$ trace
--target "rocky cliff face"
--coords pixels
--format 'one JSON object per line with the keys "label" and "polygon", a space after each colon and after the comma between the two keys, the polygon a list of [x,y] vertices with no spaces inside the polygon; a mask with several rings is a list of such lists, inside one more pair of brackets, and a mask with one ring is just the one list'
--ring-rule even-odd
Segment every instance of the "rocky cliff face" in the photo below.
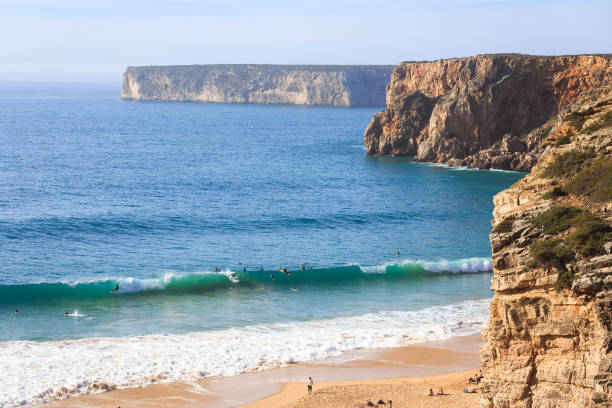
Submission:
{"label": "rocky cliff face", "polygon": [[193,65],[189,66],[128,67],[123,76],[122,99],[143,100],[235,103],[321,105],[344,106],[385,106],[385,88],[389,81],[392,66],[293,66],[271,65]]}
{"label": "rocky cliff face", "polygon": [[540,143],[547,135],[539,129],[565,106],[586,91],[596,90],[612,83],[612,59],[610,55],[543,57],[518,55],[487,55],[430,62],[405,62],[394,68],[386,97],[387,109],[375,115],[365,133],[364,140],[369,154],[413,156],[415,160],[435,162],[472,167],[527,171],[534,165],[542,151]]}
{"label": "rocky cliff face", "polygon": [[[551,128],[540,145],[544,152],[530,174],[507,190],[495,196],[494,229],[490,236],[493,254],[494,274],[491,285],[495,293],[490,309],[490,319],[483,333],[484,345],[480,351],[485,380],[482,408],[538,407],[557,408],[612,407],[612,200],[612,92],[606,98],[594,100],[592,95],[583,95],[572,104],[565,107],[550,123]],[[583,73],[586,66],[605,64],[603,60],[593,57],[577,57],[572,61],[584,61],[575,70]],[[557,99],[559,104],[574,97],[569,91]]]}

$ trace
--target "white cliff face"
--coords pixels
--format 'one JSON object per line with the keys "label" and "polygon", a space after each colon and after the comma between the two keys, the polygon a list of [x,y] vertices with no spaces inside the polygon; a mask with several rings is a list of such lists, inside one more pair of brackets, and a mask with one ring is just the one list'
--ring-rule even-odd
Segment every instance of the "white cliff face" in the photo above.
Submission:
{"label": "white cliff face", "polygon": [[291,66],[269,65],[195,65],[190,66],[140,67],[128,67],[123,76],[122,99],[141,100],[271,104],[327,105],[336,106],[384,106],[386,86],[390,77],[393,66]]}

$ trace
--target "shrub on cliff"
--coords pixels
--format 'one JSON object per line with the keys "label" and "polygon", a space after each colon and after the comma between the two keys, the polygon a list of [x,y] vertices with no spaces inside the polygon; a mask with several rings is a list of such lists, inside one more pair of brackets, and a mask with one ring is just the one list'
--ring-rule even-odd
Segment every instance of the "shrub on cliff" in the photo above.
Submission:
{"label": "shrub on cliff", "polygon": [[568,192],[575,194],[590,195],[594,200],[601,201],[607,201],[612,200],[612,157],[607,156],[589,160],[585,167],[576,174],[566,183],[565,187]]}
{"label": "shrub on cliff", "polygon": [[576,252],[585,257],[590,257],[604,253],[604,243],[610,236],[610,227],[604,222],[589,212],[584,212],[575,218],[574,222],[576,229],[566,239],[567,244]]}
{"label": "shrub on cliff", "polygon": [[564,289],[570,289],[574,280],[575,277],[573,273],[567,270],[563,270],[565,271],[560,272],[558,276],[557,280],[555,283],[555,288],[557,292],[559,292]]}
{"label": "shrub on cliff", "polygon": [[577,253],[587,258],[604,253],[604,243],[612,237],[612,229],[603,221],[588,211],[569,206],[556,206],[544,212],[533,219],[532,224],[537,228],[541,228],[543,233],[549,235],[558,234],[573,227],[573,231],[563,240],[555,237],[535,242],[529,248],[532,259],[532,266],[550,266],[563,270],[565,264],[574,258]]}
{"label": "shrub on cliff", "polygon": [[558,238],[553,238],[534,242],[534,243],[529,246],[529,252],[535,264],[548,267],[553,267],[560,270],[565,270],[565,265],[573,259],[574,259],[574,252]]}
{"label": "shrub on cliff", "polygon": [[563,188],[556,186],[558,187],[555,187],[550,191],[542,195],[542,198],[548,200],[563,196],[567,196],[568,193],[562,189]]}
{"label": "shrub on cliff", "polygon": [[611,110],[600,116],[598,120],[584,128],[584,132],[588,134],[592,133],[602,128],[608,127],[612,127],[612,110]]}
{"label": "shrub on cliff", "polygon": [[567,144],[569,144],[571,140],[571,138],[569,134],[565,134],[558,137],[557,138],[555,141],[554,145],[557,146],[561,146]]}
{"label": "shrub on cliff", "polygon": [[592,153],[578,150],[572,150],[556,157],[554,161],[549,164],[542,174],[543,177],[548,178],[556,178],[554,177],[565,178],[575,174],[582,169],[585,164],[594,156]]}
{"label": "shrub on cliff", "polygon": [[578,112],[571,112],[571,113],[565,116],[563,120],[565,122],[566,122],[571,126],[580,131],[583,125],[586,120],[586,116],[584,113]]}
{"label": "shrub on cliff", "polygon": [[514,222],[512,218],[506,218],[498,224],[497,224],[493,230],[494,233],[507,233],[512,231],[513,225]]}
{"label": "shrub on cliff", "polygon": [[584,210],[569,206],[556,206],[558,207],[553,207],[539,215],[532,220],[532,225],[538,228],[542,228],[542,232],[547,235],[554,234],[564,231],[574,225],[574,219]]}

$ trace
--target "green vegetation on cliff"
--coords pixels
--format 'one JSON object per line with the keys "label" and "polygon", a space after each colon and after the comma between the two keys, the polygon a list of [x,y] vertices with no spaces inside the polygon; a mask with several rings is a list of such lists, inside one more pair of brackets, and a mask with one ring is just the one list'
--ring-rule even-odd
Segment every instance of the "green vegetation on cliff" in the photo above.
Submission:
{"label": "green vegetation on cliff", "polygon": [[507,218],[495,226],[493,230],[494,233],[506,233],[512,231],[513,226],[514,222],[512,218]]}
{"label": "green vegetation on cliff", "polygon": [[551,163],[547,167],[542,174],[543,177],[548,178],[566,178],[574,174],[579,170],[594,156],[593,153],[576,150],[571,150],[560,155]]}
{"label": "green vegetation on cliff", "polygon": [[612,200],[612,157],[601,157],[594,159],[588,160],[580,171],[568,180],[565,185],[565,189],[572,194],[588,195],[597,201],[607,201]]}
{"label": "green vegetation on cliff", "polygon": [[565,265],[579,255],[587,258],[604,253],[604,244],[611,234],[611,229],[606,223],[588,211],[569,206],[555,206],[534,218],[531,222],[533,226],[542,230],[543,235],[556,235],[573,228],[570,234],[563,238],[557,236],[534,242],[530,245],[529,250],[532,259],[531,266],[553,267],[561,271],[566,271]]}
{"label": "green vegetation on cliff", "polygon": [[[551,163],[547,167],[541,175],[546,178],[559,178],[567,180],[563,187],[556,192],[564,191],[578,195],[586,195],[597,201],[607,201],[612,199],[612,157],[608,156],[603,156],[595,157],[595,153],[576,150],[571,150],[560,155]],[[554,191],[551,195],[545,195],[547,199],[555,197]]]}

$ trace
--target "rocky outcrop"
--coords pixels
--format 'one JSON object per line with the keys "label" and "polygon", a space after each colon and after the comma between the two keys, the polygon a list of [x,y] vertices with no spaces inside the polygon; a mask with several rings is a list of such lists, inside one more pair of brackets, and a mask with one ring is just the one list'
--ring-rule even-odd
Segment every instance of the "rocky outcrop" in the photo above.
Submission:
{"label": "rocky outcrop", "polygon": [[[543,154],[528,176],[494,197],[494,229],[490,235],[493,254],[494,274],[491,287],[495,292],[490,309],[490,318],[483,334],[484,345],[481,350],[481,359],[485,381],[481,407],[486,408],[534,407],[558,408],[612,407],[612,399],[612,205],[612,92],[607,99],[593,100],[591,95],[583,95],[550,121],[551,130],[542,141]],[[593,57],[574,57],[590,64],[603,64],[603,60]],[[567,92],[559,101],[575,98]],[[584,64],[575,70],[583,70]]]}
{"label": "rocky outcrop", "polygon": [[339,66],[245,65],[192,65],[190,66],[164,66],[128,67],[123,76],[121,99],[140,100],[272,104],[324,105],[339,106],[385,106],[385,88],[389,81],[392,66]]}
{"label": "rocky outcrop", "polygon": [[486,55],[429,62],[403,62],[394,69],[387,89],[386,110],[375,115],[365,132],[364,141],[369,154],[411,156],[417,161],[437,162],[457,166],[527,171],[534,165],[542,151],[540,143],[547,135],[540,129],[564,106],[576,100],[580,94],[612,85],[612,59],[610,55],[594,55],[547,57],[512,54],[508,55]]}

